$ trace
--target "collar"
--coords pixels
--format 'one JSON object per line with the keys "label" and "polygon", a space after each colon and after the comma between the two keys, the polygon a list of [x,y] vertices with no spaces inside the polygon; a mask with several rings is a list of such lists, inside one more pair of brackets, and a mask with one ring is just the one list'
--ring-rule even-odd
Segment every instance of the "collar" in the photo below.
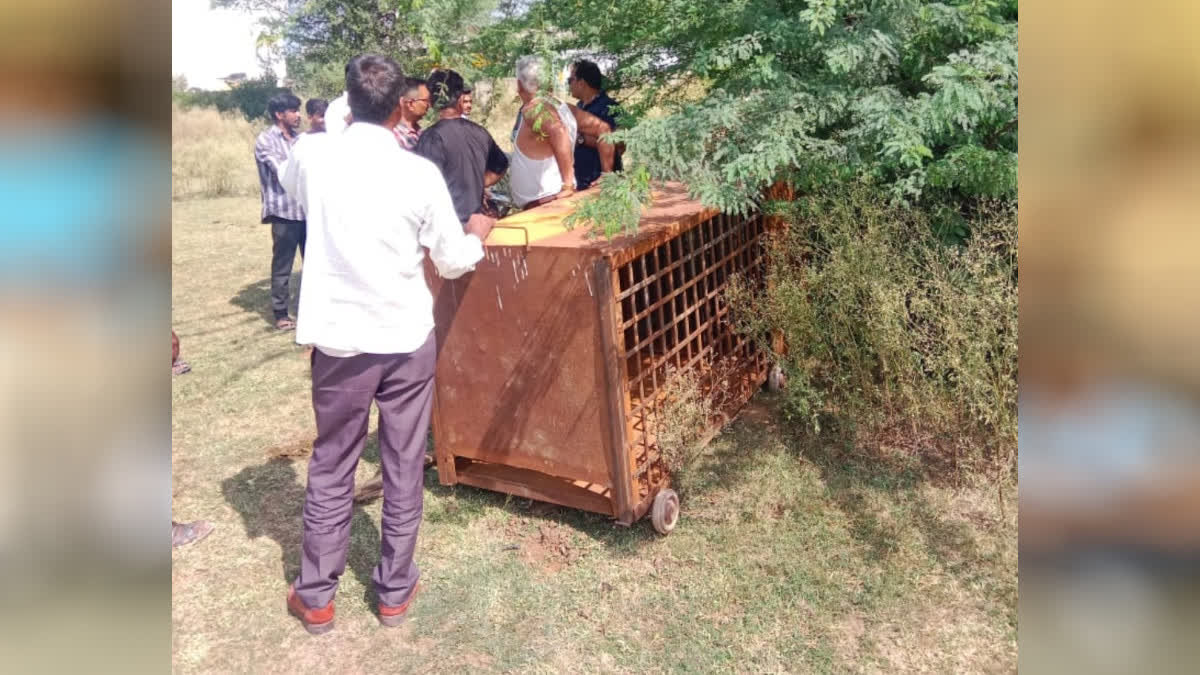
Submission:
{"label": "collar", "polygon": [[279,124],[273,124],[271,127],[277,135],[281,136],[286,141],[293,142],[299,138],[300,134],[298,132],[290,137],[285,133]]}
{"label": "collar", "polygon": [[607,93],[603,90],[598,90],[596,94],[589,100],[585,102],[581,98],[580,103],[580,107],[588,106],[596,102],[604,102],[607,97]]}
{"label": "collar", "polygon": [[345,130],[344,134],[352,134],[367,137],[375,136],[380,139],[394,138],[394,132],[393,130],[377,124],[359,121],[355,121]]}

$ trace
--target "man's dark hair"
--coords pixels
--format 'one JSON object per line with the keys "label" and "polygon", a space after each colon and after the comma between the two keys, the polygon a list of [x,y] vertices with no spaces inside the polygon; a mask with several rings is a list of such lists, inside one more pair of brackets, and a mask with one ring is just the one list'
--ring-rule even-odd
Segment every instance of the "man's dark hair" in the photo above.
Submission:
{"label": "man's dark hair", "polygon": [[595,63],[589,60],[580,60],[573,63],[574,71],[574,78],[582,80],[594,89],[599,90],[601,89],[602,78],[600,69]]}
{"label": "man's dark hair", "polygon": [[406,77],[402,95],[407,97],[416,95],[420,87],[424,86],[428,87],[428,83],[422,79],[414,77]]}
{"label": "man's dark hair", "polygon": [[328,101],[320,98],[312,98],[307,101],[305,105],[306,114],[310,116],[317,115],[324,115],[328,106]]}
{"label": "man's dark hair", "polygon": [[460,74],[452,70],[436,70],[430,76],[428,83],[434,105],[439,109],[451,108],[458,103],[460,97],[465,93],[470,93],[471,89],[466,86]]}
{"label": "man's dark hair", "polygon": [[405,81],[402,69],[394,60],[384,56],[366,54],[354,58],[349,64],[346,84],[349,106],[355,121],[382,124],[391,116],[399,102]]}
{"label": "man's dark hair", "polygon": [[269,118],[273,122],[277,122],[276,114],[292,110],[298,111],[301,105],[301,100],[297,97],[289,92],[280,92],[271,97],[268,101],[267,109]]}

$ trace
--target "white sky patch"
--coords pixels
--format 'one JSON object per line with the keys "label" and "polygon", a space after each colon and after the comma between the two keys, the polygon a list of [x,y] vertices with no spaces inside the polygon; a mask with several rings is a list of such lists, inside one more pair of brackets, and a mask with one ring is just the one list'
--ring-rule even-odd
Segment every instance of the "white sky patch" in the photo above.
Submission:
{"label": "white sky patch", "polygon": [[[227,9],[210,9],[210,0],[172,0],[172,76],[185,75],[189,87],[220,90],[227,88],[220,78],[239,72],[245,73],[252,79],[263,71],[258,62],[255,43],[260,30],[255,15]],[[282,79],[285,75],[283,64],[276,65],[276,75]]]}

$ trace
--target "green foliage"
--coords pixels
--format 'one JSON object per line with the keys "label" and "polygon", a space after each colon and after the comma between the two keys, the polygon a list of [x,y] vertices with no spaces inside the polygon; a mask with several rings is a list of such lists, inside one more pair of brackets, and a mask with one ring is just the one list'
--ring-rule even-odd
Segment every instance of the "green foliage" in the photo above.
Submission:
{"label": "green foliage", "polygon": [[[589,53],[616,60],[608,85],[623,105],[622,131],[614,135],[656,180],[682,180],[705,204],[735,213],[759,206],[763,187],[784,178],[803,186],[819,186],[857,176],[868,178],[898,204],[948,203],[965,209],[978,198],[1015,198],[1017,69],[1015,1],[987,0],[932,2],[917,0],[733,0],[723,3],[665,0],[613,4],[607,0],[535,0],[512,9],[500,23],[482,30],[474,45],[494,58],[497,76],[520,54],[543,50],[562,55]],[[684,95],[699,88],[701,97]]]}
{"label": "green foliage", "polygon": [[581,224],[590,226],[589,235],[602,234],[609,238],[622,234],[636,232],[641,213],[651,200],[651,185],[648,171],[643,165],[624,172],[604,176],[600,182],[601,198],[585,200],[562,222],[569,230]]}
{"label": "green foliage", "polygon": [[364,53],[380,53],[394,58],[410,73],[423,77],[434,67],[455,68],[470,82],[478,76],[482,57],[466,48],[466,43],[480,25],[487,23],[498,0],[308,0],[298,3],[281,0],[213,0],[214,6],[236,8],[261,13],[264,32],[261,42],[277,49],[286,63],[289,76],[300,89],[329,99],[344,91],[344,66],[352,57]]}
{"label": "green foliage", "polygon": [[[334,96],[343,89],[343,66],[354,55],[372,50],[394,56],[408,71],[423,74],[433,67],[453,67],[469,80],[510,75],[517,56],[540,53],[563,65],[582,53],[616,62],[607,84],[622,103],[621,131],[612,139],[626,143],[629,158],[645,165],[652,179],[685,181],[696,198],[730,213],[759,207],[763,188],[782,178],[808,189],[858,176],[869,178],[895,202],[922,206],[941,202],[966,211],[978,198],[1015,198],[1017,69],[1015,0],[807,0],[733,0],[721,3],[675,0],[614,3],[607,0],[311,0],[214,0],[215,5],[252,10],[264,15],[262,44],[281,51],[296,86],[315,95]],[[609,208],[616,217],[629,213]]]}
{"label": "green foliage", "polygon": [[268,101],[275,94],[287,90],[279,87],[273,73],[267,73],[258,78],[249,80],[223,91],[177,92],[173,94],[173,101],[182,108],[197,108],[212,107],[221,112],[239,111],[247,120],[256,121],[266,119]]}
{"label": "green foliage", "polygon": [[974,232],[964,246],[946,246],[934,236],[927,214],[887,204],[868,185],[827,191],[780,207],[790,223],[786,232],[773,241],[766,290],[757,290],[740,281],[728,298],[738,326],[769,343],[768,336],[781,333],[788,347],[787,355],[776,355],[790,377],[785,394],[792,416],[808,425],[877,432],[902,424],[907,429],[928,433],[934,444],[957,448],[976,447],[1011,469],[1016,447],[1017,300],[1016,213],[1012,203],[991,202],[973,216]]}
{"label": "green foliage", "polygon": [[1016,183],[1017,161],[1015,153],[1000,152],[973,145],[969,145],[955,149],[927,167],[930,186],[948,190],[956,190],[975,195],[1014,198],[1013,187]]}

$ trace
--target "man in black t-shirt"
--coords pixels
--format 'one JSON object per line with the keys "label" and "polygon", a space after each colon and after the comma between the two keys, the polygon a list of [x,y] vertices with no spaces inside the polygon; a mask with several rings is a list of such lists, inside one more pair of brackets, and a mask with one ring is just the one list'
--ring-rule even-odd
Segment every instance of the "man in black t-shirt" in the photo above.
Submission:
{"label": "man in black t-shirt", "polygon": [[499,181],[508,168],[509,160],[485,128],[463,117],[463,93],[467,90],[461,76],[453,70],[438,71],[429,76],[428,86],[433,103],[440,109],[438,122],[423,131],[415,149],[416,153],[432,161],[442,172],[461,222],[466,223],[472,214],[482,212],[484,190]]}
{"label": "man in black t-shirt", "polygon": [[[568,86],[572,95],[579,99],[578,107],[604,121],[613,132],[618,128],[612,108],[620,105],[601,89],[601,73],[599,68],[594,62],[587,60],[579,60],[572,65],[571,74],[568,78]],[[621,154],[619,150],[614,153],[611,166],[606,166],[607,158],[598,151],[599,138],[582,130],[578,135],[574,155],[574,166],[577,190],[587,189],[603,173],[622,170]]]}

